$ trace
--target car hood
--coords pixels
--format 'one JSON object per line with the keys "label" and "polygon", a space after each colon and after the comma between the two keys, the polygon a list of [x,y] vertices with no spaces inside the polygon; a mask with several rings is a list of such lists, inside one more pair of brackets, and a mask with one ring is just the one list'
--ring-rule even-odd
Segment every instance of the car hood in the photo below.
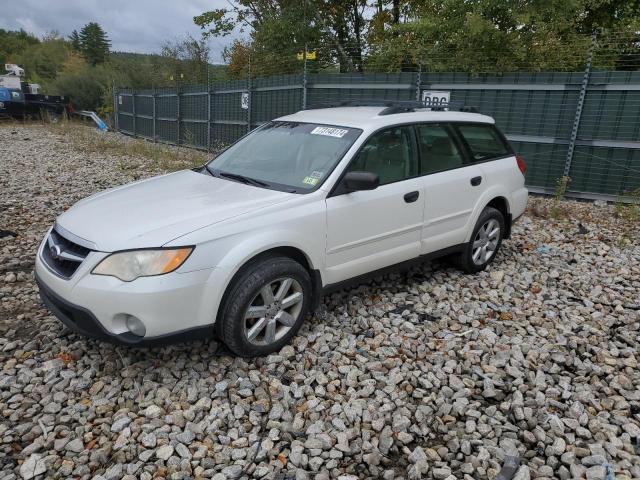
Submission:
{"label": "car hood", "polygon": [[57,219],[57,224],[71,233],[94,244],[97,250],[109,252],[124,249],[158,247],[178,237],[207,226],[290,199],[294,194],[261,188],[187,170],[145,180],[102,192],[80,201]]}

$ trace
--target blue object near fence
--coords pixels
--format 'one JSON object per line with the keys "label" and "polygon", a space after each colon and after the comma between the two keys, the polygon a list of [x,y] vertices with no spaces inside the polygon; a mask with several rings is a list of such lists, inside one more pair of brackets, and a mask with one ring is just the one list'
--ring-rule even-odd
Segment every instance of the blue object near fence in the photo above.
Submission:
{"label": "blue object near fence", "polygon": [[95,112],[91,111],[79,111],[78,114],[92,119],[96,124],[98,129],[101,131],[107,131],[108,129],[106,125]]}

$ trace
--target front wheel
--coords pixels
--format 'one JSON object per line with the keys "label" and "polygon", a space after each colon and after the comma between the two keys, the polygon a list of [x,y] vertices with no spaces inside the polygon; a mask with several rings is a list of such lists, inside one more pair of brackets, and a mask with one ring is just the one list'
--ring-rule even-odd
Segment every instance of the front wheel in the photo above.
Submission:
{"label": "front wheel", "polygon": [[233,353],[244,357],[263,356],[280,350],[297,332],[309,311],[313,289],[309,274],[303,266],[288,257],[278,256],[268,256],[248,265],[233,281],[226,297],[218,320],[220,324],[218,330],[222,340]]}
{"label": "front wheel", "polygon": [[501,211],[491,207],[486,207],[481,214],[472,233],[470,240],[456,259],[459,267],[463,270],[469,273],[474,273],[485,269],[494,259],[502,243],[503,233],[505,230],[505,221]]}

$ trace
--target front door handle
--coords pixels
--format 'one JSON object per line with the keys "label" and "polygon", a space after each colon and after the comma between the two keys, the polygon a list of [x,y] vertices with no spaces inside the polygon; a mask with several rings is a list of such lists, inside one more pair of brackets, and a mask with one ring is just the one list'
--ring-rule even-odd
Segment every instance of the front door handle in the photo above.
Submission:
{"label": "front door handle", "polygon": [[404,195],[404,199],[406,203],[412,203],[416,201],[419,197],[419,191],[414,191]]}
{"label": "front door handle", "polygon": [[481,176],[476,176],[471,179],[470,182],[472,186],[477,186],[481,184],[482,178]]}

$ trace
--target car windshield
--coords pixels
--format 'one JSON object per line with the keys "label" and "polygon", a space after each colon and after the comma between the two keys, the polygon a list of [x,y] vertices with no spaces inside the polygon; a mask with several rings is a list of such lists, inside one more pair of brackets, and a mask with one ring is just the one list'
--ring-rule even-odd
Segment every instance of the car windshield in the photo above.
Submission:
{"label": "car windshield", "polygon": [[270,122],[240,140],[211,161],[206,167],[214,174],[221,177],[265,187],[301,193],[313,190],[322,183],[361,133],[360,129],[345,127],[296,122]]}

